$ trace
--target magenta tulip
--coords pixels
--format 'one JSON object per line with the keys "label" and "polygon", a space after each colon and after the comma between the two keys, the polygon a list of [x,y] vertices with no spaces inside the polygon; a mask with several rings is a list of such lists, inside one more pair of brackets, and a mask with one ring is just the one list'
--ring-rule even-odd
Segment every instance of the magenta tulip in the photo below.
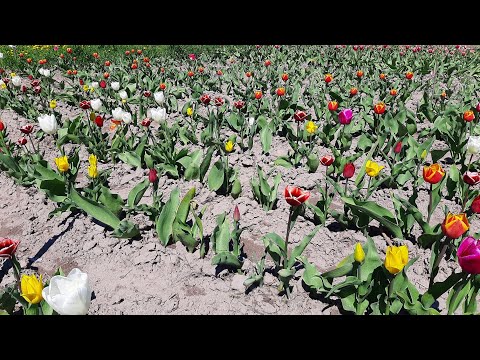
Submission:
{"label": "magenta tulip", "polygon": [[480,241],[470,236],[464,239],[460,245],[457,254],[459,263],[463,271],[472,274],[480,274]]}
{"label": "magenta tulip", "polygon": [[351,109],[344,109],[339,113],[338,117],[341,124],[346,125],[350,124],[351,120],[353,116],[353,113]]}

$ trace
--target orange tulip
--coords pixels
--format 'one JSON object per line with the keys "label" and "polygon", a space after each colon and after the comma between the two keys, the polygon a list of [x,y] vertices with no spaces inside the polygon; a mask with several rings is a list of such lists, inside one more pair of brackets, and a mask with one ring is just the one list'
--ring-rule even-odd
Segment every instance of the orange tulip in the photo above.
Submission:
{"label": "orange tulip", "polygon": [[423,171],[423,177],[425,181],[431,184],[435,184],[441,181],[445,174],[445,172],[442,168],[440,164],[436,163],[429,166],[424,166]]}
{"label": "orange tulip", "polygon": [[337,101],[330,101],[328,104],[328,108],[330,111],[334,111],[337,110],[339,105]]}
{"label": "orange tulip", "polygon": [[392,96],[396,96],[397,94],[397,90],[395,89],[391,89],[390,92],[391,97]]}
{"label": "orange tulip", "polygon": [[384,73],[381,73],[379,76],[381,80],[385,80],[386,76]]}
{"label": "orange tulip", "polygon": [[358,78],[359,78],[363,77],[364,73],[362,70],[358,70],[356,74]]}
{"label": "orange tulip", "polygon": [[465,213],[456,214],[448,213],[446,217],[441,226],[443,233],[448,237],[454,239],[458,238],[464,234],[469,228],[469,223]]}
{"label": "orange tulip", "polygon": [[358,93],[358,89],[354,87],[353,86],[350,90],[350,95],[353,96],[357,94]]}
{"label": "orange tulip", "polygon": [[331,82],[333,80],[333,76],[332,75],[328,73],[328,74],[325,75],[324,79],[327,84]]}
{"label": "orange tulip", "polygon": [[406,73],[406,79],[410,80],[412,79],[414,75],[413,72],[410,71]]}

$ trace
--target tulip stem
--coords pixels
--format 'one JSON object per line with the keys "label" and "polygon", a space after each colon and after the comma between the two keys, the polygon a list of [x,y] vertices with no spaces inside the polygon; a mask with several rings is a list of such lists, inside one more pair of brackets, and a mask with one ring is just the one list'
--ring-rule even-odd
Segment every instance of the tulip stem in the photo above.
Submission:
{"label": "tulip stem", "polygon": [[390,315],[390,299],[392,295],[393,291],[393,283],[394,279],[393,277],[389,284],[388,289],[388,293],[386,301],[386,308],[385,315]]}
{"label": "tulip stem", "polygon": [[291,223],[293,211],[293,206],[290,206],[289,215],[288,219],[286,236],[285,241],[284,250],[285,256],[283,260],[283,268],[286,269],[287,269],[288,257],[288,244],[291,228]]}
{"label": "tulip stem", "polygon": [[428,208],[427,222],[429,225],[431,217],[433,210],[432,211],[433,191],[433,184],[430,183],[429,201]]}
{"label": "tulip stem", "polygon": [[370,188],[371,184],[371,180],[372,178],[370,175],[368,181],[367,189],[365,197],[365,202],[368,199],[369,195]]}
{"label": "tulip stem", "polygon": [[345,191],[345,196],[347,196],[347,192],[348,188],[347,186],[348,184],[349,178],[346,178],[345,186],[344,193]]}
{"label": "tulip stem", "polygon": [[463,201],[462,206],[462,211],[461,209],[462,214],[464,212],[467,201],[468,201],[469,189],[470,188],[468,184],[466,184],[467,186],[465,195]]}
{"label": "tulip stem", "polygon": [[14,254],[11,257],[12,265],[13,269],[13,273],[16,281],[17,286],[21,293],[21,286],[20,288],[21,283],[20,279],[21,267],[19,263]]}
{"label": "tulip stem", "polygon": [[326,166],[325,169],[325,202],[324,213],[323,226],[325,226],[328,210],[328,180],[327,182],[328,174],[328,166]]}
{"label": "tulip stem", "polygon": [[469,159],[469,161],[467,167],[467,172],[469,171],[471,164],[473,156],[473,155],[472,153]]}

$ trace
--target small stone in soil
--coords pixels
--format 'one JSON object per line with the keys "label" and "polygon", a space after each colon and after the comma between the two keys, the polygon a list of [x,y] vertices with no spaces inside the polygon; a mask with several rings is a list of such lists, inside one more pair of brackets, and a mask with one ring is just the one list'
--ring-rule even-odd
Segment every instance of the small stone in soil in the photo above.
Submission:
{"label": "small stone in soil", "polygon": [[246,279],[246,276],[241,274],[235,274],[232,279],[231,283],[231,287],[233,290],[237,290],[242,292],[245,291],[245,287],[243,284]]}

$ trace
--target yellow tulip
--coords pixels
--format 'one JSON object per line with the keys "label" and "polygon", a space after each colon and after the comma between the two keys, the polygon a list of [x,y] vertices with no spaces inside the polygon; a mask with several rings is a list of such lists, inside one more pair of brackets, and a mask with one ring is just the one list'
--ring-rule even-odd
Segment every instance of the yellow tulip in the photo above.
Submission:
{"label": "yellow tulip", "polygon": [[12,78],[16,76],[16,74],[17,73],[13,72],[10,74],[11,78]]}
{"label": "yellow tulip", "polygon": [[42,296],[43,285],[42,280],[42,275],[39,279],[34,275],[27,275],[23,274],[21,280],[21,295],[28,303],[33,304],[37,304],[42,301],[43,297]]}
{"label": "yellow tulip", "polygon": [[128,101],[125,99],[123,99],[121,100],[123,104],[124,104]]}
{"label": "yellow tulip", "polygon": [[65,156],[61,157],[55,158],[55,162],[59,171],[63,173],[68,171],[69,169],[69,164],[67,156]]}
{"label": "yellow tulip", "polygon": [[354,252],[354,258],[356,262],[361,263],[364,261],[365,257],[365,253],[361,245],[362,244],[358,242],[355,247]]}
{"label": "yellow tulip", "polygon": [[51,109],[55,109],[57,107],[57,103],[56,100],[51,100],[49,104],[49,105]]}
{"label": "yellow tulip", "polygon": [[427,150],[423,150],[422,154],[421,155],[422,160],[426,158],[427,154]]}
{"label": "yellow tulip", "polygon": [[192,116],[193,112],[193,110],[190,106],[189,109],[188,107],[186,111],[187,115],[188,116]]}
{"label": "yellow tulip", "polygon": [[88,85],[84,85],[83,88],[83,89],[86,93],[89,89],[89,86]]}
{"label": "yellow tulip", "polygon": [[226,152],[232,152],[234,147],[234,143],[230,140],[226,142],[225,147]]}
{"label": "yellow tulip", "polygon": [[371,177],[376,177],[384,167],[385,166],[381,166],[377,163],[370,160],[368,160],[366,164],[366,173]]}
{"label": "yellow tulip", "polygon": [[97,158],[95,155],[91,154],[89,157],[89,162],[90,164],[88,168],[88,173],[90,178],[96,178],[98,177],[97,162]]}
{"label": "yellow tulip", "polygon": [[0,86],[1,89],[6,89],[6,84],[2,82]]}
{"label": "yellow tulip", "polygon": [[315,132],[318,127],[313,121],[308,121],[306,125],[306,129],[309,134],[311,134],[315,133]]}
{"label": "yellow tulip", "polygon": [[387,249],[386,256],[384,264],[386,269],[392,274],[394,275],[403,270],[404,266],[408,263],[408,250],[407,246],[403,245],[398,247],[396,246],[388,246]]}

